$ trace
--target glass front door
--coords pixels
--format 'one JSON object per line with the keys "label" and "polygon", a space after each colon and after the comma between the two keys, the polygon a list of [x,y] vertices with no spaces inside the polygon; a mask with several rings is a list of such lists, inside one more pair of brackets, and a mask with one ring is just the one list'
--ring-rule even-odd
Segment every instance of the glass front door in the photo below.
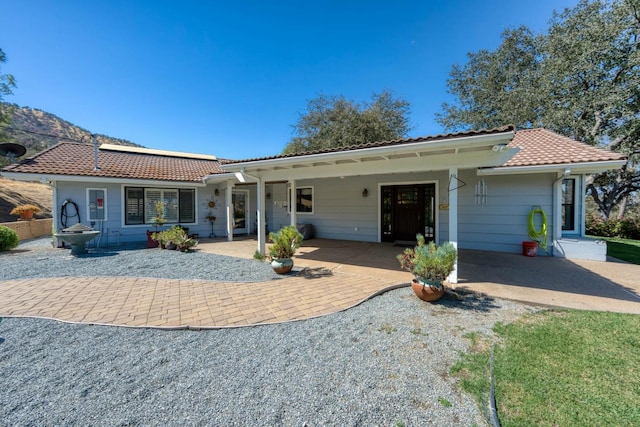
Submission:
{"label": "glass front door", "polygon": [[249,234],[249,190],[233,190],[232,197],[233,213],[234,235],[239,234]]}
{"label": "glass front door", "polygon": [[382,241],[407,241],[414,242],[418,233],[422,234],[427,241],[435,241],[435,217],[436,211],[435,200],[435,184],[413,184],[409,185],[384,186],[381,190]]}

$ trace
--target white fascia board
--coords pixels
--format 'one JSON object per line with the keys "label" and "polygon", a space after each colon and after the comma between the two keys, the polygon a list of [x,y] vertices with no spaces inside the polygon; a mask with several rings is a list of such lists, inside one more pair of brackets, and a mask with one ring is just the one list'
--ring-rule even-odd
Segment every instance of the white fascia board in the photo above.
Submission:
{"label": "white fascia board", "polygon": [[496,166],[505,163],[513,154],[512,150],[498,153],[488,150],[469,152],[464,152],[457,154],[443,154],[421,157],[408,157],[390,160],[380,160],[355,163],[316,166],[287,169],[268,170],[259,172],[261,178],[267,182],[284,180],[325,178],[343,176],[361,176],[400,173],[412,173],[448,170],[453,167],[461,169],[474,169],[480,166]]}
{"label": "white fascia board", "polygon": [[207,184],[211,184],[225,182],[230,180],[234,180],[235,182],[236,178],[235,173],[222,173],[220,174],[213,174],[209,175],[204,178],[204,182]]}
{"label": "white fascia board", "polygon": [[320,162],[333,162],[341,160],[349,160],[366,157],[383,156],[398,154],[434,151],[446,149],[455,149],[497,145],[510,142],[514,136],[514,131],[505,132],[487,135],[477,135],[462,137],[453,137],[441,140],[409,143],[379,147],[366,148],[353,150],[270,159],[243,162],[221,165],[222,169],[229,172],[237,172],[243,169],[249,169],[283,167]]}
{"label": "white fascia board", "polygon": [[504,175],[524,174],[539,173],[562,172],[569,168],[572,174],[579,173],[585,174],[598,173],[621,168],[628,161],[624,160],[617,160],[615,161],[592,162],[586,163],[570,163],[547,165],[521,166],[482,168],[477,169],[477,176]]}
{"label": "white fascia board", "polygon": [[147,180],[135,179],[113,178],[89,176],[56,175],[48,174],[30,174],[22,173],[2,172],[1,176],[18,181],[63,182],[76,182],[95,183],[116,184],[139,185],[179,187],[203,187],[207,185],[203,182],[185,181]]}

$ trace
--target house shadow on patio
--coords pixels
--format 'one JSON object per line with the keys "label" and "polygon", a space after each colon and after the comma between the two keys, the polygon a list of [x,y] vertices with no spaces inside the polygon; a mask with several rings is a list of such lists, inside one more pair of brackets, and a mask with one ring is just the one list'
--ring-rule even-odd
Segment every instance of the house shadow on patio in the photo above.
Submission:
{"label": "house shadow on patio", "polygon": [[575,260],[547,256],[537,257],[526,257],[521,255],[473,250],[460,250],[460,256],[458,288],[483,292],[494,296],[542,304],[559,305],[564,307],[589,308],[616,311],[620,308],[616,301],[625,302],[624,312],[640,312],[640,287],[635,284],[640,274],[640,266],[624,263]]}

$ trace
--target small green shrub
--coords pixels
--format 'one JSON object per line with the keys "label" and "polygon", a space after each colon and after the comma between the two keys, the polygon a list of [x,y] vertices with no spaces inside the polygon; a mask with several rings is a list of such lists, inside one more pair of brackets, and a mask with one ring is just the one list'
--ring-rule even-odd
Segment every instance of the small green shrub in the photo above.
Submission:
{"label": "small green shrub", "polygon": [[261,262],[264,262],[266,258],[266,256],[258,250],[257,249],[254,253],[253,258]]}
{"label": "small green shrub", "polygon": [[188,252],[199,243],[197,240],[189,237],[183,228],[179,226],[173,226],[172,228],[159,232],[152,233],[152,239],[159,241],[159,248],[164,249],[171,245],[174,245],[176,250],[184,252]]}
{"label": "small green shrub", "polygon": [[4,226],[0,226],[0,251],[5,251],[10,250],[18,246],[19,240],[17,233],[12,229],[8,227]]}

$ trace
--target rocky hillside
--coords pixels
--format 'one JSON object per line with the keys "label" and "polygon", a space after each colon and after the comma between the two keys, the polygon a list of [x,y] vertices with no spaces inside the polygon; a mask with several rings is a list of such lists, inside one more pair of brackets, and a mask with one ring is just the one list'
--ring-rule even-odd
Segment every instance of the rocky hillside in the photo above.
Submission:
{"label": "rocky hillside", "polygon": [[[53,114],[40,110],[28,107],[21,107],[14,104],[0,102],[0,106],[4,111],[8,109],[12,110],[12,123],[5,127],[0,128],[0,143],[5,142],[19,143],[27,148],[27,153],[21,159],[35,154],[62,141],[71,141],[92,143],[91,134],[88,130],[73,124]],[[33,204],[41,208],[42,212],[35,217],[42,218],[51,216],[52,196],[52,188],[40,183],[32,183],[18,182],[0,178],[0,223],[14,221],[18,217],[8,214],[16,205],[25,204]],[[97,135],[98,142],[111,144],[135,146],[140,146],[129,141],[102,135]],[[0,169],[10,163],[7,158],[0,156]]]}
{"label": "rocky hillside", "polygon": [[[0,106],[4,111],[11,110],[13,119],[9,125],[0,129],[0,142],[12,142],[21,144],[27,148],[27,153],[23,158],[34,154],[56,144],[61,141],[70,141],[92,143],[91,132],[79,126],[73,124],[53,114],[38,109],[1,102]],[[97,139],[99,144],[107,143],[121,145],[140,146],[126,140],[98,134]],[[0,157],[0,168],[8,164],[8,159]]]}

